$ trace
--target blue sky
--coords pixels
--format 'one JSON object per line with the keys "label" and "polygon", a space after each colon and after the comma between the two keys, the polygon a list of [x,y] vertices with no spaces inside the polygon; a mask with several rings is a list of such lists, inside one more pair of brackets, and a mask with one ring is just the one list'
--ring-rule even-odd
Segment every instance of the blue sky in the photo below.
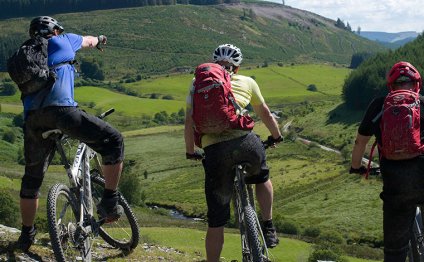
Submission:
{"label": "blue sky", "polygon": [[[285,0],[285,4],[292,7],[313,12],[336,21],[339,17],[342,21],[349,23],[352,29],[356,31],[359,26],[362,31],[402,32],[407,31],[415,31],[422,34],[424,27],[424,0],[410,0],[406,1],[396,0],[323,0]],[[274,2],[282,3],[282,1],[272,0]]]}

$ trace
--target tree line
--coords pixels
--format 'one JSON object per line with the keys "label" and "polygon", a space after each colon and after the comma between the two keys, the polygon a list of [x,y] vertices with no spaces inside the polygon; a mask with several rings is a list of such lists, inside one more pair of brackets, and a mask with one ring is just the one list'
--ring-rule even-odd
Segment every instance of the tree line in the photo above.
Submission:
{"label": "tree line", "polygon": [[91,0],[89,1],[77,0],[9,0],[7,1],[0,1],[0,19],[28,16],[46,15],[51,14],[74,12],[78,12],[107,9],[126,8],[143,6],[160,5],[190,4],[197,5],[210,5],[226,3],[239,3],[241,0]]}
{"label": "tree line", "polygon": [[346,80],[343,87],[343,98],[347,106],[352,109],[360,110],[364,110],[374,98],[388,94],[388,89],[386,85],[386,75],[395,62],[406,61],[414,65],[420,73],[423,78],[424,74],[424,35],[419,35],[415,40],[394,51],[390,49],[390,51],[373,55],[366,60],[353,71]]}

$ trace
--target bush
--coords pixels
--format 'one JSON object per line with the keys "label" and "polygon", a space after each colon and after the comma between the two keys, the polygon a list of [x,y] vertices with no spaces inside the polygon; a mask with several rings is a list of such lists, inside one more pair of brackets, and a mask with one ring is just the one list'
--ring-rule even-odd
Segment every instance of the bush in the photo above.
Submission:
{"label": "bush", "polygon": [[318,90],[315,84],[310,84],[309,86],[308,84],[307,90],[310,91],[314,92],[318,91]]}
{"label": "bush", "polygon": [[9,130],[7,131],[3,134],[3,138],[1,138],[5,141],[13,144],[16,140],[16,135],[13,131]]}
{"label": "bush", "polygon": [[335,231],[328,231],[321,233],[321,234],[319,238],[321,242],[325,242],[337,244],[343,244],[344,242],[344,240],[341,234]]}
{"label": "bush", "polygon": [[279,232],[292,235],[297,235],[298,233],[298,229],[296,225],[290,222],[286,222],[282,220],[277,217],[274,224],[275,224],[276,230]]}
{"label": "bush", "polygon": [[121,178],[119,184],[119,189],[126,199],[129,204],[136,205],[140,205],[144,204],[145,199],[145,195],[140,184],[140,179],[137,173],[133,171],[132,167],[134,166],[135,162],[130,160],[124,163],[125,168],[122,173]]}
{"label": "bush", "polygon": [[320,249],[312,252],[312,253],[308,260],[310,262],[317,262],[318,260],[325,261],[341,261],[340,259],[340,255],[339,255],[334,252],[330,250],[324,250]]}
{"label": "bush", "polygon": [[167,100],[174,100],[174,97],[171,95],[166,95],[162,97],[162,99]]}
{"label": "bush", "polygon": [[305,229],[303,235],[309,237],[315,238],[319,236],[321,232],[319,228],[311,227],[309,227]]}
{"label": "bush", "polygon": [[2,189],[1,191],[0,189],[0,224],[4,224],[4,225],[12,227],[16,227],[20,226],[20,221],[18,221],[19,213],[19,209],[18,204],[14,201],[15,197],[14,197],[8,192]]}
{"label": "bush", "polygon": [[14,84],[7,82],[3,82],[3,90],[1,94],[7,96],[11,96],[15,94],[16,94],[17,90],[18,90],[16,86]]}
{"label": "bush", "polygon": [[159,97],[159,95],[155,93],[153,93],[150,95],[150,99],[158,99]]}
{"label": "bush", "polygon": [[14,117],[12,122],[14,126],[19,127],[23,127],[24,123],[24,119],[23,114],[22,112],[21,114],[17,115]]}
{"label": "bush", "polygon": [[328,243],[323,243],[319,245],[314,247],[314,250],[310,256],[308,260],[310,262],[317,262],[318,260],[327,261],[344,262],[348,261],[346,259],[342,257],[342,250],[338,247],[331,243],[327,242]]}

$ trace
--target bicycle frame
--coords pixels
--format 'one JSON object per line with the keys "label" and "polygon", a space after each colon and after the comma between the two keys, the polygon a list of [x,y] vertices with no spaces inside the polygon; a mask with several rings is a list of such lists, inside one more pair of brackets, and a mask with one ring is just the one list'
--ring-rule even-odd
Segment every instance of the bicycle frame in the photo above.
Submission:
{"label": "bicycle frame", "polygon": [[92,232],[96,237],[98,234],[98,229],[101,225],[103,221],[96,222],[93,216],[93,210],[91,186],[90,171],[90,160],[94,158],[96,166],[100,167],[100,162],[95,152],[84,143],[80,142],[78,146],[72,166],[70,164],[68,158],[67,158],[62,144],[65,139],[59,137],[62,133],[60,130],[56,129],[43,133],[43,137],[46,138],[53,134],[56,145],[56,149],[60,155],[61,161],[66,171],[69,181],[71,190],[79,200],[79,214],[77,230],[81,230],[80,239],[82,242]]}

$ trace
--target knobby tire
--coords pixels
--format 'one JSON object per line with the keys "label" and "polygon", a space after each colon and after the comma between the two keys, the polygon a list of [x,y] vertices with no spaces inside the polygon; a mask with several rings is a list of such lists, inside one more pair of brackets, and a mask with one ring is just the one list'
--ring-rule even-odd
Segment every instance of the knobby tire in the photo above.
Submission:
{"label": "knobby tire", "polygon": [[75,235],[78,217],[79,219],[78,203],[70,189],[66,185],[60,184],[56,184],[49,190],[47,202],[47,216],[49,231],[52,247],[56,260],[60,262],[80,260],[87,261],[91,261],[91,253],[90,238],[88,237],[81,243],[77,246],[75,243]]}
{"label": "knobby tire", "polygon": [[245,227],[252,258],[252,261],[257,262],[261,262],[263,261],[262,250],[262,246],[259,237],[260,234],[256,218],[256,213],[252,206],[248,205],[249,206],[246,206],[244,210],[245,220],[246,227]]}
{"label": "knobby tire", "polygon": [[[139,226],[137,220],[128,203],[121,193],[118,203],[123,207],[124,214],[118,221],[102,225],[99,230],[99,235],[110,245],[116,248],[127,251],[131,251],[138,245],[140,236],[139,235]],[[95,205],[99,203],[103,194],[103,190],[105,185],[104,179],[97,173],[99,172],[95,170],[91,172],[92,192],[93,200]]]}

